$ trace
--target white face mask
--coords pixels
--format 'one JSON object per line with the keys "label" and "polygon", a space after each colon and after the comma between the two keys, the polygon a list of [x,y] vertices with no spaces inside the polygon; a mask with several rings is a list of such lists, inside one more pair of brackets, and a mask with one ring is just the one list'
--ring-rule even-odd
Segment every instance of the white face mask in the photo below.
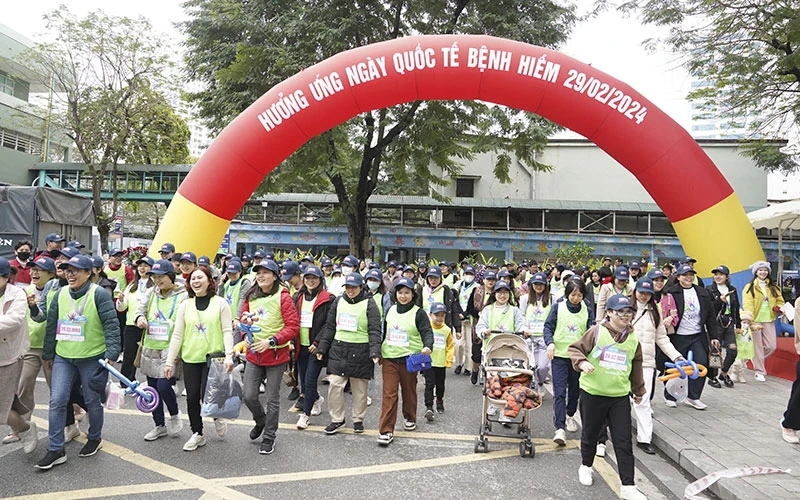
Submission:
{"label": "white face mask", "polygon": [[342,275],[345,276],[349,276],[352,272],[353,274],[353,268],[351,267],[342,266]]}
{"label": "white face mask", "polygon": [[469,275],[465,275],[463,279],[468,284],[473,282],[475,278],[473,275],[467,274]]}
{"label": "white face mask", "polygon": [[377,290],[380,285],[380,283],[376,281],[372,280],[368,280],[367,283],[367,285],[370,291],[373,291]]}

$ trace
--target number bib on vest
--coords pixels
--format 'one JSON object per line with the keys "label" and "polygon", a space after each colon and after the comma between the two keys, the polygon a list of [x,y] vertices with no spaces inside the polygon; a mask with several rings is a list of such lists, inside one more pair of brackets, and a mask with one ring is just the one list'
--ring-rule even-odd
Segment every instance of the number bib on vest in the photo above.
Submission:
{"label": "number bib on vest", "polygon": [[610,370],[621,371],[628,371],[628,356],[627,352],[614,346],[608,346],[592,354],[599,359],[599,365]]}
{"label": "number bib on vest", "polygon": [[170,340],[170,327],[168,323],[164,321],[149,321],[148,324],[148,330],[147,335],[151,340],[158,341],[166,341]]}
{"label": "number bib on vest", "polygon": [[358,329],[358,319],[355,315],[341,312],[337,313],[337,329],[350,332],[356,332]]}
{"label": "number bib on vest", "polygon": [[77,316],[71,320],[58,320],[57,327],[56,340],[60,341],[81,342],[85,342],[85,333],[84,329],[86,324],[86,318],[81,316]]}
{"label": "number bib on vest", "polygon": [[388,327],[387,332],[386,343],[391,346],[401,347],[405,347],[409,346],[409,335],[408,331],[397,327]]}
{"label": "number bib on vest", "polygon": [[311,328],[313,320],[313,311],[301,311],[300,322],[300,327],[305,328]]}
{"label": "number bib on vest", "polygon": [[434,349],[445,349],[446,347],[446,333],[439,333],[435,331],[434,332]]}

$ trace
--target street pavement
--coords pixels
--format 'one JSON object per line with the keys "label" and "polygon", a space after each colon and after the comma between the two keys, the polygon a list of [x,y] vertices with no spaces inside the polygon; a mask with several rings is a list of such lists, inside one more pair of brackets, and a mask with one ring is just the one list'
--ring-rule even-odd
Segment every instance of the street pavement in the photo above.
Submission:
{"label": "street pavement", "polygon": [[[47,388],[42,378],[37,385],[35,418],[41,429],[38,447],[34,454],[24,455],[19,444],[0,445],[0,497],[48,499],[90,498],[179,499],[216,498],[285,498],[293,496],[351,500],[358,497],[487,499],[493,498],[582,499],[600,500],[617,498],[619,484],[612,460],[596,459],[594,485],[587,487],[578,483],[577,470],[580,464],[579,433],[570,433],[568,446],[559,448],[552,443],[552,397],[548,394],[542,406],[533,412],[533,434],[537,452],[534,458],[520,458],[517,439],[490,438],[489,453],[477,454],[472,451],[480,423],[481,391],[464,376],[447,372],[446,412],[430,424],[423,419],[422,376],[418,385],[418,429],[413,432],[397,431],[394,442],[387,448],[380,448],[376,442],[380,403],[380,378],[365,422],[366,434],[352,434],[348,395],[347,426],[338,435],[326,436],[321,430],[329,421],[326,404],[307,430],[296,430],[297,413],[289,412],[288,388],[281,389],[281,423],[273,455],[258,455],[258,442],[247,439],[253,421],[243,404],[240,419],[230,422],[225,438],[218,438],[210,421],[204,426],[208,445],[193,452],[182,452],[182,445],[191,434],[186,420],[181,435],[146,443],[142,437],[153,427],[151,416],[138,411],[130,397],[122,409],[106,412],[103,450],[93,457],[81,458],[76,456],[86,435],[66,446],[68,461],[46,472],[34,470],[33,465],[47,452]],[[652,499],[676,498],[655,478],[637,469],[637,485]],[[661,465],[679,479],[682,474],[662,459]],[[179,398],[179,405],[185,415],[185,398]],[[327,386],[320,385],[323,395],[327,395]],[[0,433],[6,435],[8,428],[0,426]],[[399,414],[397,429],[403,428]],[[86,432],[86,421],[80,427]]]}

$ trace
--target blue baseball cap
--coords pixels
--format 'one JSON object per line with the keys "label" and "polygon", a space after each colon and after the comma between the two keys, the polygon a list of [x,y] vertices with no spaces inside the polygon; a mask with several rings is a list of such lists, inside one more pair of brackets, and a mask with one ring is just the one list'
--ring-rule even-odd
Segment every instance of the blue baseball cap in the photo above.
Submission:
{"label": "blue baseball cap", "polygon": [[442,272],[440,268],[436,267],[431,267],[427,272],[426,277],[437,277],[441,278],[442,276]]}
{"label": "blue baseball cap", "polygon": [[229,273],[237,273],[242,271],[242,266],[241,262],[235,259],[232,259],[228,264],[226,267],[226,272]]}
{"label": "blue baseball cap", "polygon": [[253,255],[253,259],[258,261],[263,260],[265,256],[263,252],[259,250],[257,250]]}
{"label": "blue baseball cap", "polygon": [[2,257],[0,257],[0,276],[6,276],[10,275],[11,269],[11,268],[10,264],[8,260]]}
{"label": "blue baseball cap", "polygon": [[401,287],[405,287],[410,289],[410,290],[414,291],[415,287],[414,282],[410,278],[402,277],[395,282],[394,287],[395,292]]}
{"label": "blue baseball cap", "polygon": [[74,247],[66,247],[57,252],[61,255],[62,255],[70,259],[76,256],[80,255],[80,250]]}
{"label": "blue baseball cap", "polygon": [[277,264],[272,260],[268,259],[264,259],[253,267],[254,271],[258,271],[259,269],[263,269],[268,270],[274,273],[275,275],[280,277],[281,271]]}
{"label": "blue baseball cap", "polygon": [[282,268],[281,280],[288,281],[293,275],[302,273],[300,267],[298,263],[290,260],[288,260],[283,263]]}
{"label": "blue baseball cap", "polygon": [[679,264],[693,264],[697,262],[697,260],[689,256],[684,256],[679,262]]}
{"label": "blue baseball cap", "polygon": [[475,275],[476,273],[474,267],[467,265],[464,269],[464,274],[470,274]]}
{"label": "blue baseball cap", "polygon": [[333,261],[329,258],[327,257],[323,257],[320,262],[320,266],[323,267],[329,267],[333,265]]}
{"label": "blue baseball cap", "polygon": [[388,262],[387,267],[393,267],[397,268],[397,262],[394,260],[392,260]]}
{"label": "blue baseball cap", "polygon": [[331,275],[336,274],[343,274],[339,265],[334,265],[332,271],[331,270]]}
{"label": "blue baseball cap", "polygon": [[512,275],[505,269],[501,269],[497,274],[498,278],[506,277],[510,277]]}
{"label": "blue baseball cap", "polygon": [[688,264],[682,264],[677,268],[676,273],[677,275],[681,275],[685,274],[690,273],[696,274],[696,272],[692,266]]}
{"label": "blue baseball cap", "polygon": [[654,285],[652,279],[644,277],[639,279],[636,283],[635,290],[638,292],[650,293],[654,293]]}
{"label": "blue baseball cap", "polygon": [[303,272],[303,277],[308,276],[315,276],[319,278],[323,278],[323,274],[321,270],[318,266],[314,265],[308,265]]}
{"label": "blue baseball cap", "polygon": [[368,269],[378,269],[379,271],[380,267],[379,264],[375,262],[370,262],[368,265]]}
{"label": "blue baseball cap", "polygon": [[264,259],[269,260],[275,261],[275,257],[274,253],[268,252],[267,251],[264,255]]}
{"label": "blue baseball cap", "polygon": [[101,269],[105,266],[105,262],[102,257],[98,256],[91,256],[90,258],[91,258],[93,263],[93,267]]}
{"label": "blue baseball cap", "polygon": [[57,233],[49,233],[45,238],[45,242],[61,242],[66,241],[64,237]]}
{"label": "blue baseball cap", "polygon": [[148,256],[144,256],[136,261],[135,263],[137,266],[143,263],[144,263],[152,267],[155,263],[154,259]]}
{"label": "blue baseball cap", "polygon": [[306,261],[313,263],[315,260],[313,256],[308,254],[307,254],[300,260],[301,262]]}
{"label": "blue baseball cap", "polygon": [[197,263],[200,266],[206,266],[206,267],[210,266],[210,258],[207,256],[202,256],[198,258]]}
{"label": "blue baseball cap", "polygon": [[342,261],[342,265],[345,266],[356,268],[359,266],[359,262],[358,258],[352,255],[347,255]]}
{"label": "blue baseball cap", "polygon": [[378,269],[370,269],[364,276],[365,279],[375,279],[379,281],[382,281],[383,277],[380,270]]}
{"label": "blue baseball cap", "polygon": [[609,298],[606,304],[606,310],[620,310],[628,308],[633,308],[633,304],[628,296],[621,294],[616,294]]}
{"label": "blue baseball cap", "polygon": [[488,270],[490,271],[486,271],[483,277],[484,280],[497,280],[497,273],[494,271]]}
{"label": "blue baseball cap", "polygon": [[[250,262],[252,261],[252,257],[248,254],[243,254],[240,260],[242,262]],[[231,258],[233,259],[237,258],[235,256]]]}
{"label": "blue baseball cap", "polygon": [[538,272],[533,275],[529,281],[529,285],[536,284],[536,283],[546,285],[548,281],[547,282],[547,277],[545,273],[539,272]]}
{"label": "blue baseball cap", "polygon": [[73,241],[69,241],[66,246],[68,246],[80,249],[85,248],[85,245],[76,240],[71,240]]}
{"label": "blue baseball cap", "polygon": [[175,248],[174,244],[170,243],[163,243],[159,251],[159,253],[173,253],[175,252]]}
{"label": "blue baseball cap", "polygon": [[359,287],[363,286],[364,282],[363,278],[361,274],[356,272],[349,274],[345,279],[344,286],[352,286]]}
{"label": "blue baseball cap", "polygon": [[430,314],[444,313],[448,312],[446,307],[443,303],[439,302],[433,302],[435,303],[431,304],[430,310]]}
{"label": "blue baseball cap", "polygon": [[417,268],[423,268],[423,267],[427,269],[429,266],[427,262],[427,261],[422,260],[417,263]]}
{"label": "blue baseball cap", "polygon": [[403,272],[410,271],[414,273],[416,273],[416,271],[413,266],[409,265],[406,265],[402,270]]}
{"label": "blue baseball cap", "polygon": [[59,265],[59,269],[65,269],[68,267],[73,267],[77,269],[88,270],[92,270],[94,266],[91,257],[84,255],[77,255],[70,258],[69,261],[63,263]]}
{"label": "blue baseball cap", "polygon": [[716,268],[712,270],[712,274],[715,273],[721,273],[727,276],[728,275],[730,274],[730,271],[728,267],[724,265],[721,265]]}
{"label": "blue baseball cap", "polygon": [[629,267],[631,269],[641,269],[641,263],[637,260],[632,260],[631,262],[630,260]]}
{"label": "blue baseball cap", "polygon": [[662,271],[658,269],[652,269],[652,270],[648,272],[647,277],[653,280],[661,278],[665,278],[665,277]]}
{"label": "blue baseball cap", "polygon": [[[120,249],[114,249],[110,250],[109,255],[109,256],[124,255],[125,251],[123,249],[119,248]],[[71,247],[74,248],[79,248],[77,247]]]}
{"label": "blue baseball cap", "polygon": [[27,264],[28,267],[36,267],[54,274],[56,273],[55,262],[52,258],[41,256]]}
{"label": "blue baseball cap", "polygon": [[624,266],[620,266],[615,269],[614,274],[614,278],[617,279],[625,281],[629,280],[630,276],[628,269]]}
{"label": "blue baseball cap", "polygon": [[192,252],[186,252],[181,255],[180,260],[181,261],[188,261],[196,265],[197,261],[196,255]]}
{"label": "blue baseball cap", "polygon": [[165,275],[171,272],[174,272],[174,267],[171,261],[164,259],[160,259],[154,262],[150,270],[147,274]]}
{"label": "blue baseball cap", "polygon": [[498,280],[495,285],[494,287],[494,291],[496,292],[502,289],[508,290],[510,293],[510,287],[508,283],[504,280]]}

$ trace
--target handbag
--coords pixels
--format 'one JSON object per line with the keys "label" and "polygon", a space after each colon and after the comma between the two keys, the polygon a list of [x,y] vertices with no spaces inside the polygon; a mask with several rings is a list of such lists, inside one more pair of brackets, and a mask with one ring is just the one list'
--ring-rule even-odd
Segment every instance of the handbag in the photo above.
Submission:
{"label": "handbag", "polygon": [[721,349],[717,347],[711,346],[709,353],[709,368],[720,369],[724,366],[723,365],[721,353]]}
{"label": "handbag", "polygon": [[133,362],[133,366],[140,369],[142,353],[143,345],[143,341],[138,341],[137,344],[137,352]]}
{"label": "handbag", "polygon": [[432,367],[432,360],[429,354],[413,354],[406,357],[406,368],[408,372],[416,372],[428,369]]}

